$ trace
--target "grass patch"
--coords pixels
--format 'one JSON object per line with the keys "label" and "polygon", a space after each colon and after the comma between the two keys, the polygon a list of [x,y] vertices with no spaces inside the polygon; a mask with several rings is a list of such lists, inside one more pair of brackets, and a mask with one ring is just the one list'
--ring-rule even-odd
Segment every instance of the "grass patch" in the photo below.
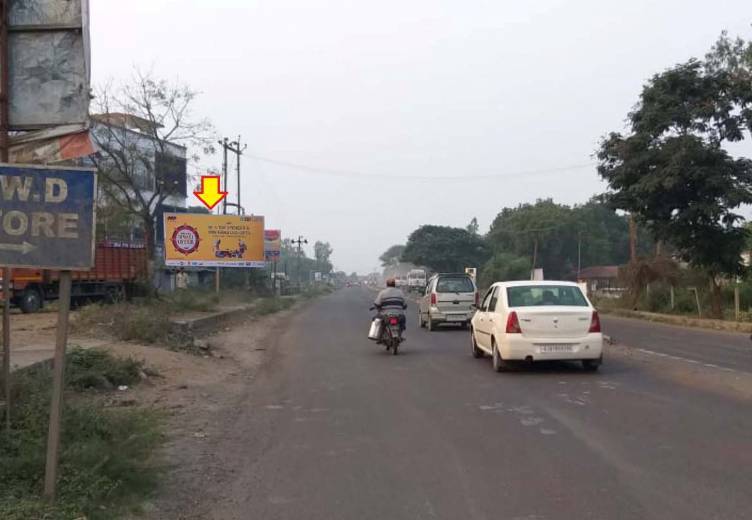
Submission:
{"label": "grass patch", "polygon": [[295,299],[286,297],[274,297],[270,298],[259,299],[255,307],[255,313],[260,316],[263,316],[289,309],[295,304]]}
{"label": "grass patch", "polygon": [[300,295],[305,299],[312,299],[321,296],[330,294],[335,290],[329,286],[315,286],[305,289]]}
{"label": "grass patch", "polygon": [[8,520],[66,520],[84,517],[90,520],[112,519],[126,513],[137,512],[139,504],[155,490],[164,470],[153,454],[162,441],[159,415],[149,411],[120,408],[105,409],[99,400],[82,396],[75,391],[79,388],[90,388],[89,378],[136,384],[135,362],[116,358],[105,352],[73,350],[67,370],[68,382],[64,412],[57,502],[51,506],[41,499],[52,375],[50,366],[39,365],[14,373],[12,425],[10,431],[3,429],[0,433],[0,518]]}

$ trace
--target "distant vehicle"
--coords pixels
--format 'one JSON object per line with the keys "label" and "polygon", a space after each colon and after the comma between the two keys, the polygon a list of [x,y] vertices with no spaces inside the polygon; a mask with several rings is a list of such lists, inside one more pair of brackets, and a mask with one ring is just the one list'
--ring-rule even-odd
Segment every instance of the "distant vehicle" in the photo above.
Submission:
{"label": "distant vehicle", "polygon": [[[138,281],[144,280],[147,275],[147,257],[144,245],[135,243],[104,241],[97,244],[95,251],[95,266],[87,271],[73,271],[72,276],[71,298],[74,305],[89,301],[104,301],[113,302],[125,299],[135,287]],[[45,302],[57,300],[60,272],[53,270],[16,268],[12,270],[11,283],[11,303],[20,308],[23,313],[35,313],[44,307]]]}
{"label": "distant vehicle", "polygon": [[456,324],[467,328],[474,314],[478,299],[478,292],[472,277],[464,273],[447,273],[433,275],[428,281],[424,296],[419,299],[418,306],[418,319],[420,327],[427,327],[429,331],[435,331],[439,324],[445,323]]}
{"label": "distant vehicle", "polygon": [[427,284],[427,278],[425,270],[421,269],[413,269],[408,273],[407,278],[407,284],[408,290],[418,292],[424,291]]}
{"label": "distant vehicle", "polygon": [[569,282],[543,281],[496,282],[489,289],[471,322],[471,344],[473,357],[480,358],[486,353],[492,356],[494,370],[500,372],[508,367],[508,362],[515,360],[540,361],[547,360],[573,360],[581,362],[585,370],[596,371],[602,362],[603,338],[599,317],[597,312],[577,284]]}

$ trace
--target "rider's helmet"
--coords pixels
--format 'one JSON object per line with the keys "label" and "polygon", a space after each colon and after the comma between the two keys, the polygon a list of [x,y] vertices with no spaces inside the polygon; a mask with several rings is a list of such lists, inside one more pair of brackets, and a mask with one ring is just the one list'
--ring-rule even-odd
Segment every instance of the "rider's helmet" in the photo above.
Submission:
{"label": "rider's helmet", "polygon": [[389,287],[396,287],[396,282],[395,278],[391,277],[386,280],[386,286]]}

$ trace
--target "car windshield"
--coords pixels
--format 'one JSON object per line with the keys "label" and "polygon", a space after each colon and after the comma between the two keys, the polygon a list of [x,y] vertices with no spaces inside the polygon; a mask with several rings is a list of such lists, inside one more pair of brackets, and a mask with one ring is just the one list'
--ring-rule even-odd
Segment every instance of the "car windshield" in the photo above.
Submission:
{"label": "car windshield", "polygon": [[507,287],[507,296],[510,307],[552,306],[550,305],[565,306],[571,306],[586,307],[588,304],[579,287],[574,286],[536,285]]}
{"label": "car windshield", "polygon": [[436,292],[443,293],[450,293],[473,292],[475,291],[472,281],[467,277],[443,277],[438,280],[436,287]]}

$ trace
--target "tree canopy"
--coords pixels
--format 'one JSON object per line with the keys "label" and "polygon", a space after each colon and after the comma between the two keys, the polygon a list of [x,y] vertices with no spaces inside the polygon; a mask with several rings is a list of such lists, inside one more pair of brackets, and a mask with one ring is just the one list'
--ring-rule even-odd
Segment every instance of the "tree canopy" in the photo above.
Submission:
{"label": "tree canopy", "polygon": [[614,131],[603,139],[597,152],[599,174],[610,184],[606,199],[612,207],[628,211],[658,239],[672,244],[683,259],[695,267],[704,271],[715,281],[719,276],[742,274],[743,268],[740,255],[746,243],[746,230],[741,224],[743,219],[738,210],[741,205],[752,203],[752,161],[745,158],[733,158],[724,147],[725,142],[741,141],[752,129],[752,45],[740,40],[731,40],[724,33],[704,61],[692,59],[653,76],[644,87],[638,103],[628,118],[629,132],[625,135]]}
{"label": "tree canopy", "polygon": [[401,260],[402,255],[405,249],[405,245],[393,245],[386,250],[379,258],[383,267],[393,267],[399,264]]}
{"label": "tree canopy", "polygon": [[401,257],[402,261],[428,267],[438,272],[449,272],[464,271],[464,267],[480,267],[486,262],[490,255],[489,249],[485,241],[481,237],[470,232],[466,229],[431,225],[426,225],[419,228],[411,234]]}

